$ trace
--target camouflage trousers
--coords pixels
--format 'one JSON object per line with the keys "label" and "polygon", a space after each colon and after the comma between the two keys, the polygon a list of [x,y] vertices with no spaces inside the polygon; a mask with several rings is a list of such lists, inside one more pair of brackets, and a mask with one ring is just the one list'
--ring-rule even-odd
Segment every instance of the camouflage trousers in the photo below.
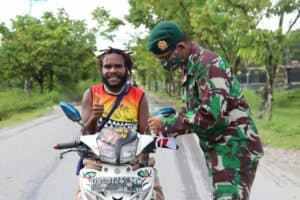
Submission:
{"label": "camouflage trousers", "polygon": [[213,192],[214,200],[248,200],[250,192],[255,176],[259,158],[261,158],[263,154],[262,146],[259,139],[257,140],[237,137],[235,134],[227,134],[225,130],[224,134],[225,136],[214,141],[204,140],[200,138],[200,145],[204,153],[206,159],[206,163],[209,171],[209,175],[211,176],[213,185]]}

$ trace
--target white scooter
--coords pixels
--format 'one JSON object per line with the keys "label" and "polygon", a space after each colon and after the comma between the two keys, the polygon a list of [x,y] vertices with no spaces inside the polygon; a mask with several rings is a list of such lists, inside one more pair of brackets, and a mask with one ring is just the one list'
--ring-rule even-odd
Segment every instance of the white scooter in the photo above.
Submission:
{"label": "white scooter", "polygon": [[[60,154],[62,159],[63,154],[74,151],[78,153],[81,158],[87,158],[101,161],[103,164],[101,170],[97,170],[86,168],[81,168],[79,175],[79,183],[81,191],[81,195],[82,200],[156,200],[156,195],[154,190],[154,184],[155,172],[153,168],[149,166],[143,166],[135,171],[130,164],[142,153],[154,153],[158,147],[162,148],[177,149],[178,147],[174,138],[159,137],[150,135],[142,135],[133,130],[122,128],[118,128],[104,128],[97,134],[81,136],[79,141],[75,141],[68,143],[63,143],[57,144],[54,148],[58,150],[69,149]],[[65,102],[61,102],[60,105],[67,117],[73,121],[78,123],[82,126],[81,122],[81,117],[77,109]],[[176,111],[170,109],[162,109],[156,114],[170,114]]]}

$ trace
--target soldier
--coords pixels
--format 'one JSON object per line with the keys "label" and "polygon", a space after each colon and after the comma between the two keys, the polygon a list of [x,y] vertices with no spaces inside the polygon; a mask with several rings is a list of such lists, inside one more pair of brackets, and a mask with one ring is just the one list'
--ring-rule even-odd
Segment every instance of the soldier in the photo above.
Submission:
{"label": "soldier", "polygon": [[261,142],[251,114],[250,109],[243,95],[239,84],[236,77],[233,73],[229,63],[212,51],[207,50],[195,43],[188,41],[185,35],[176,24],[168,21],[163,21],[156,25],[150,33],[148,41],[148,49],[162,64],[164,69],[169,70],[181,69],[181,80],[184,91],[186,107],[172,118],[156,117],[149,118],[149,126],[152,132],[159,134],[160,132],[166,136],[175,136],[181,134],[196,133],[200,140],[200,144],[205,156],[209,174],[212,178],[214,199],[249,199],[250,190],[254,180],[259,159],[263,156],[263,151]]}

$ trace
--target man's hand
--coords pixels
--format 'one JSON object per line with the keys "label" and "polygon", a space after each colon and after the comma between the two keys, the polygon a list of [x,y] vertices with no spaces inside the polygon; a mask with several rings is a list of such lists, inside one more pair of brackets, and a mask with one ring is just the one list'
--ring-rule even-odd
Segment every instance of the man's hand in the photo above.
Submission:
{"label": "man's hand", "polygon": [[102,117],[104,110],[104,105],[100,103],[100,101],[99,96],[96,96],[96,102],[93,104],[92,111],[90,118],[92,121],[97,120]]}
{"label": "man's hand", "polygon": [[131,164],[134,171],[135,170],[136,170],[142,167],[148,167],[146,166],[154,167],[155,163],[155,162],[154,158],[150,158],[148,153],[143,153],[139,155],[138,155]]}
{"label": "man's hand", "polygon": [[104,107],[103,104],[97,103],[93,105],[92,109],[91,118],[94,119],[98,120],[101,116],[102,117],[104,111]]}
{"label": "man's hand", "polygon": [[150,129],[151,133],[152,133],[156,135],[160,135],[159,134],[161,130],[161,125],[160,116],[154,116],[156,117],[151,117],[148,121],[148,125]]}

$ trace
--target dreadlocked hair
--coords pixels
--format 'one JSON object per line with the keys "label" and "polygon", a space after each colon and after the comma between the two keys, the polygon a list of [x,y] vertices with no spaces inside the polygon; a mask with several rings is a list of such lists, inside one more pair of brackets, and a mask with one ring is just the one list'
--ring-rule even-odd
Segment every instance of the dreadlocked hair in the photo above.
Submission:
{"label": "dreadlocked hair", "polygon": [[99,51],[102,52],[98,57],[97,55],[97,64],[101,69],[103,66],[103,60],[105,56],[110,54],[115,53],[121,55],[124,59],[125,66],[127,69],[129,73],[130,76],[132,71],[133,65],[132,57],[131,56],[132,52],[127,52],[123,50],[111,47],[107,48],[109,49],[104,49]]}

